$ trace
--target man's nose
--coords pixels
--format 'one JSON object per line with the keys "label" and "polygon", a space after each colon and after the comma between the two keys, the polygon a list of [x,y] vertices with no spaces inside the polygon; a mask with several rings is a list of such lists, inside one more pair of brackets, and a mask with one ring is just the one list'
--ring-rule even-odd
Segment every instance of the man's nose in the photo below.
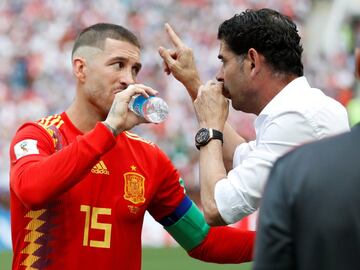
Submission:
{"label": "man's nose", "polygon": [[135,79],[131,71],[126,71],[122,73],[120,77],[120,83],[126,87],[131,84],[134,84],[135,83]]}
{"label": "man's nose", "polygon": [[218,72],[216,76],[217,81],[222,82],[224,82],[224,76],[223,67],[221,67]]}

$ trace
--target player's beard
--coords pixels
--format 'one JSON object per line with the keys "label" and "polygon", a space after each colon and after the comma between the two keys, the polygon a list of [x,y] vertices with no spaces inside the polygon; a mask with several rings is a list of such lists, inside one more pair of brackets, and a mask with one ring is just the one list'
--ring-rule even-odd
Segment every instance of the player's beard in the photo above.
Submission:
{"label": "player's beard", "polygon": [[224,83],[222,91],[222,95],[231,100],[231,96],[229,91],[225,84]]}
{"label": "player's beard", "polygon": [[106,119],[109,112],[111,108],[114,98],[115,97],[111,98],[109,97],[105,98],[104,96],[100,96],[100,97],[95,95],[95,96],[92,97],[91,102],[95,111],[96,111],[102,121],[104,121]]}

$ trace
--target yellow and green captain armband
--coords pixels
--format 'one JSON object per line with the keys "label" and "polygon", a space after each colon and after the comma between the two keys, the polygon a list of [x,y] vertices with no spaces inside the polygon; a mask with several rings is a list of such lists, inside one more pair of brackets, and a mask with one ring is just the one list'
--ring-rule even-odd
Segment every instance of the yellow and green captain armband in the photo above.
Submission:
{"label": "yellow and green captain armband", "polygon": [[204,217],[202,213],[192,200],[186,195],[179,206],[169,215],[163,218],[160,222],[164,227],[181,246],[187,251],[189,251],[198,246],[204,240],[208,233],[210,228],[206,222]]}

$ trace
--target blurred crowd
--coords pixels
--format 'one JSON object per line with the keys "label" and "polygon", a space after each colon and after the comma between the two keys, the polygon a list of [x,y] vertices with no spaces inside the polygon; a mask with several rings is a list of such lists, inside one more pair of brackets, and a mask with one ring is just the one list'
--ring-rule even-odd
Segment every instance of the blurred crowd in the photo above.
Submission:
{"label": "blurred crowd", "polygon": [[[62,112],[69,104],[74,94],[75,87],[72,72],[70,56],[74,38],[81,29],[91,24],[99,22],[109,22],[123,25],[136,33],[142,42],[142,58],[143,68],[139,76],[139,81],[159,90],[161,96],[168,102],[170,109],[170,116],[164,123],[156,125],[149,124],[136,127],[134,131],[142,136],[155,142],[166,152],[180,171],[186,183],[187,189],[195,194],[198,189],[197,162],[198,154],[193,142],[194,135],[198,129],[191,102],[184,88],[173,78],[164,74],[161,60],[157,53],[158,46],[171,46],[164,30],[164,23],[169,22],[186,43],[193,48],[203,81],[213,78],[220,66],[218,58],[217,28],[222,21],[248,8],[271,7],[293,18],[298,25],[301,35],[306,38],[305,20],[311,11],[312,0],[231,0],[227,1],[205,0],[109,0],[105,1],[91,0],[64,0],[60,1],[44,0],[0,0],[0,6],[0,193],[2,204],[7,204],[9,171],[9,143],[17,128],[26,121],[34,121],[46,115]],[[353,62],[346,43],[339,52],[329,57],[321,55],[315,58],[308,59],[305,48],[304,62],[306,74],[311,83],[346,104],[352,98],[353,74]],[[254,137],[252,122],[255,116],[231,111],[230,120],[239,133],[249,140]],[[356,26],[356,31],[360,34],[360,27]]]}

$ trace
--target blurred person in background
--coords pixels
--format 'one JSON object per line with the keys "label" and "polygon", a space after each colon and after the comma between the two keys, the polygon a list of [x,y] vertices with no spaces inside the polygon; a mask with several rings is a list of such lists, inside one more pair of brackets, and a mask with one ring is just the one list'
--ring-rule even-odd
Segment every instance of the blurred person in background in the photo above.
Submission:
{"label": "blurred person in background", "polygon": [[[200,128],[195,137],[195,143],[200,152],[200,174],[201,200],[207,222],[211,225],[231,224],[254,212],[258,208],[264,186],[270,170],[276,160],[289,150],[303,143],[320,139],[349,130],[348,117],[345,109],[340,103],[325,95],[321,90],[311,87],[303,74],[303,67],[301,56],[303,51],[296,25],[291,19],[274,10],[267,9],[247,10],[223,22],[218,29],[218,38],[220,42],[220,48],[218,56],[222,63],[222,67],[216,77],[217,81],[212,80],[203,85],[196,67],[192,50],[183,43],[170,26],[166,25],[167,32],[174,46],[174,49],[159,48],[159,52],[164,61],[166,73],[171,74],[185,86],[193,101]],[[228,98],[232,103],[232,107],[237,110],[258,115],[255,121],[256,139],[248,142],[236,133],[227,121],[228,113]]]}
{"label": "blurred person in background", "polygon": [[140,45],[136,36],[125,28],[113,24],[99,23],[84,29],[78,36],[72,49],[72,65],[76,83],[76,95],[70,107],[64,113],[48,116],[38,121],[25,123],[17,130],[10,147],[11,169],[10,173],[11,219],[13,247],[13,269],[141,269],[141,233],[144,215],[146,210],[165,228],[192,257],[202,260],[223,263],[237,263],[251,260],[254,237],[254,232],[244,232],[231,227],[210,228],[198,208],[186,195],[181,177],[169,159],[155,144],[129,132],[131,128],[145,121],[127,108],[133,95],[157,95],[156,90],[136,82],[141,67],[140,58]]}
{"label": "blurred person in background", "polygon": [[[358,124],[350,132],[299,147],[278,160],[271,171],[263,196],[259,217],[259,222],[254,265],[255,270],[275,269],[284,270],[297,269],[301,270],[324,269],[328,270],[349,269],[360,269],[359,255],[360,251],[360,212],[359,208],[360,202],[359,192],[360,186],[360,169],[358,165],[360,158],[360,125]],[[356,75],[360,78],[360,46],[356,50]]]}

